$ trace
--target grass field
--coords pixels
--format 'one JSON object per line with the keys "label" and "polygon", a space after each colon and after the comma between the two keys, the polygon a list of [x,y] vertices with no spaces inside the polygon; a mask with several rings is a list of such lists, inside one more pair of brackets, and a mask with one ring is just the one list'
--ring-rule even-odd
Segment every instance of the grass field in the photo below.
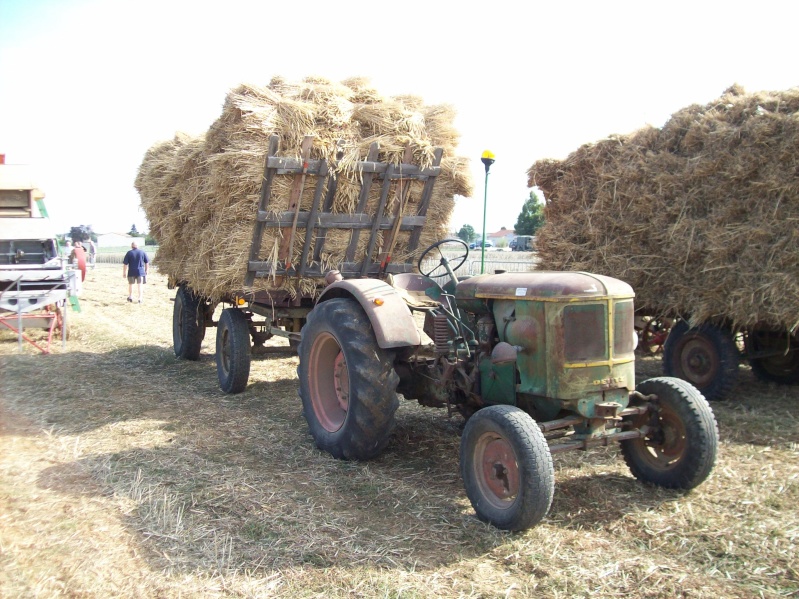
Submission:
{"label": "grass field", "polygon": [[[744,366],[735,398],[713,404],[722,440],[717,467],[706,483],[688,494],[644,486],[631,477],[616,448],[557,455],[555,501],[544,523],[524,533],[503,533],[476,520],[457,473],[461,418],[403,401],[396,431],[384,455],[370,463],[339,462],[315,448],[301,413],[294,354],[276,353],[254,363],[247,391],[232,397],[218,390],[213,348],[215,330],[208,330],[200,362],[177,361],[171,347],[172,296],[162,275],[149,276],[144,304],[129,304],[120,266],[101,265],[87,274],[80,313],[70,313],[71,333],[65,348],[56,342],[51,355],[42,355],[26,344],[20,352],[15,335],[0,331],[0,597],[534,597],[769,598],[799,596],[799,388],[760,384]],[[638,362],[639,379],[661,374],[656,357]]]}

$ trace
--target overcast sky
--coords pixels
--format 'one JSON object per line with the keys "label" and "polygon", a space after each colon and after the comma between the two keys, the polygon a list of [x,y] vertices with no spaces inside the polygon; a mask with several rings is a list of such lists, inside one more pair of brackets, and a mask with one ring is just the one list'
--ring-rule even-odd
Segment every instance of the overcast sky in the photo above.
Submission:
{"label": "overcast sky", "polygon": [[434,0],[394,2],[231,0],[220,2],[185,0],[0,0],[0,151],[9,163],[31,164],[52,218],[61,227],[91,224],[96,232],[126,232],[134,223],[141,232],[148,228],[133,182],[146,149],[180,131],[202,134],[219,115],[227,92],[240,83],[266,84],[275,74],[294,79],[314,74],[338,81],[352,76],[368,76],[383,95],[410,93],[421,96],[427,104],[450,103],[457,109],[456,126],[462,135],[459,154],[472,158],[476,190],[472,198],[459,198],[451,224],[455,230],[466,223],[481,231],[486,173],[479,158],[486,148],[497,156],[488,179],[487,231],[513,227],[528,193],[526,171],[539,158],[564,158],[581,145],[617,133],[629,133],[647,124],[659,126],[684,105],[709,103],[736,82],[749,91],[782,90],[799,85],[795,36],[799,3],[687,2],[438,2]]}

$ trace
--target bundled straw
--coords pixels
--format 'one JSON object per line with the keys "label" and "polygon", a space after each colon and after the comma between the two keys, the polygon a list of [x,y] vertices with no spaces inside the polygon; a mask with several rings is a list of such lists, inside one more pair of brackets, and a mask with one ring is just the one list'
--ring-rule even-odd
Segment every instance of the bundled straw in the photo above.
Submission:
{"label": "bundled straw", "polygon": [[[362,77],[335,83],[317,77],[290,82],[276,76],[265,88],[243,84],[228,94],[220,117],[202,137],[176,135],[174,139],[154,145],[144,156],[135,184],[154,237],[160,242],[155,266],[174,280],[187,282],[195,291],[213,300],[243,289],[269,137],[279,135],[279,155],[298,158],[304,136],[314,135],[311,158],[335,161],[338,185],[332,212],[352,213],[355,209],[362,178],[353,165],[365,159],[373,141],[379,144],[378,161],[400,164],[408,147],[412,152],[414,165],[430,167],[436,146],[445,150],[417,250],[408,249],[409,233],[401,232],[392,253],[395,262],[410,260],[424,247],[446,236],[455,195],[471,195],[472,186],[467,159],[454,155],[459,135],[453,126],[454,110],[448,105],[425,106],[418,97],[383,98]],[[334,268],[343,262],[352,232],[344,229],[328,231],[321,260],[324,268]],[[256,280],[254,290],[283,290],[293,295],[316,295],[319,280],[294,278]],[[287,209],[292,179],[278,175],[273,184],[270,211],[277,213]],[[281,230],[266,228],[258,259],[276,264]],[[423,183],[412,182],[400,214],[406,216],[417,214]],[[300,210],[309,211],[317,180],[309,177],[300,200]],[[365,212],[376,213],[380,186],[373,186]],[[292,254],[292,263],[299,261],[305,230],[300,228]],[[368,234],[361,234],[355,260],[363,260],[367,249]],[[385,212],[393,215],[399,208],[389,203]]]}
{"label": "bundled straw", "polygon": [[799,320],[799,90],[747,94],[739,86],[732,86],[721,98],[705,106],[693,105],[676,112],[662,128],[647,127],[629,135],[618,135],[579,148],[563,161],[541,160],[528,169],[528,186],[538,186],[546,196],[545,223],[537,238],[542,269],[581,270],[618,277],[630,283],[636,291],[638,309],[652,315],[682,315],[696,324],[707,321],[725,321],[735,327],[748,327],[760,323],[794,329]]}

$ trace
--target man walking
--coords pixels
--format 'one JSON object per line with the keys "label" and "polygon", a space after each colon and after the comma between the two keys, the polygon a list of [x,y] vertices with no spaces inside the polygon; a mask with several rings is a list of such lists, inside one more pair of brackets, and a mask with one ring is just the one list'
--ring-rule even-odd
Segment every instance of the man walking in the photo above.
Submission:
{"label": "man walking", "polygon": [[146,276],[149,266],[149,261],[147,253],[137,247],[137,242],[132,242],[131,249],[126,254],[123,260],[123,277],[127,277],[129,290],[129,294],[127,298],[127,302],[133,302],[133,288],[134,282],[137,286],[138,296],[138,303],[142,303],[143,297],[143,289],[142,285],[146,283]]}
{"label": "man walking", "polygon": [[95,244],[90,237],[87,241],[88,246],[89,258],[89,263],[92,269],[96,268],[95,267],[96,257],[96,253],[97,249]]}

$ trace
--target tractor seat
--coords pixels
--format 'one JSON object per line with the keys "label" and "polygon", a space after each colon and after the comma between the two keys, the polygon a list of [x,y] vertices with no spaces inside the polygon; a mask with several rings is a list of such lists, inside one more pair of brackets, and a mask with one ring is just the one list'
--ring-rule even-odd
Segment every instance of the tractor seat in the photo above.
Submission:
{"label": "tractor seat", "polygon": [[397,290],[411,309],[425,310],[426,309],[438,308],[442,305],[439,300],[443,292],[442,288],[432,279],[417,273],[402,273],[394,275],[389,274],[386,282]]}

